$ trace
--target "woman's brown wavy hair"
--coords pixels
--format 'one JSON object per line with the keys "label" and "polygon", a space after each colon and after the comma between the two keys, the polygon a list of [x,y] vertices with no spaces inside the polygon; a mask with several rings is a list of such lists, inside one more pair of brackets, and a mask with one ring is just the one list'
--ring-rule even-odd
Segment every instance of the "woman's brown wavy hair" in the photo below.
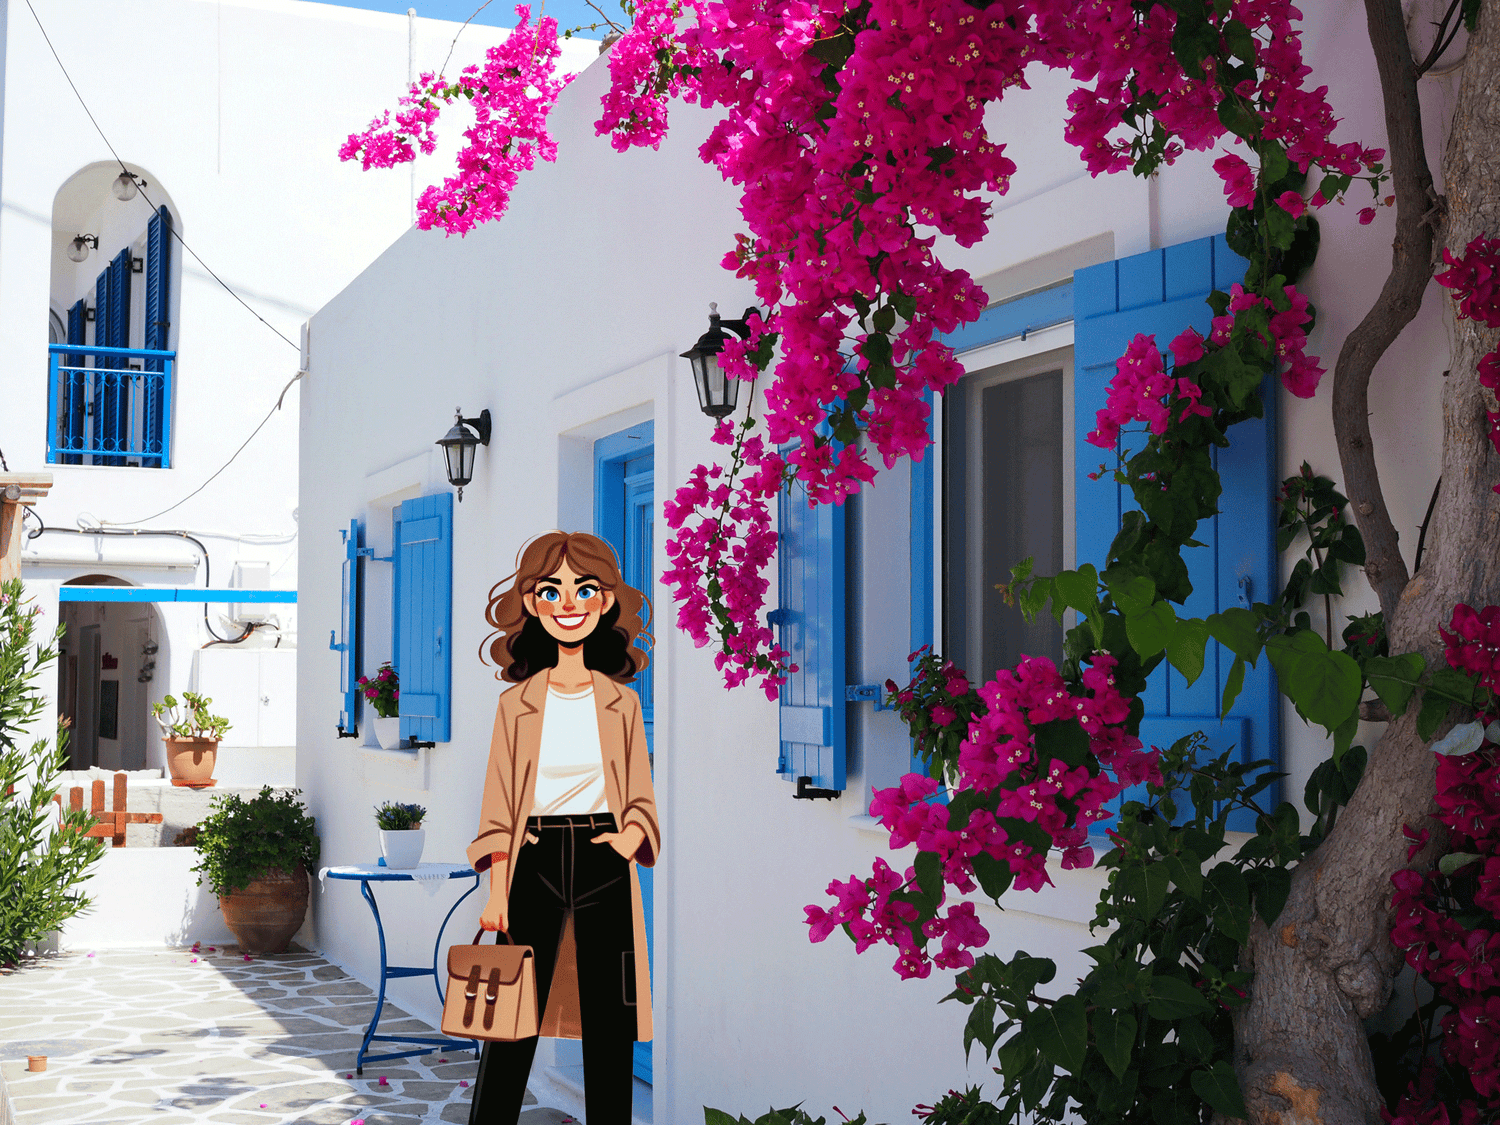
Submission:
{"label": "woman's brown wavy hair", "polygon": [[594,576],[617,600],[583,644],[584,665],[622,683],[631,683],[649,664],[649,653],[634,644],[642,636],[648,645],[653,641],[644,621],[650,617],[650,602],[643,593],[623,582],[617,557],[608,543],[590,534],[553,531],[538,536],[523,547],[517,558],[517,570],[491,588],[485,617],[496,632],[481,642],[481,659],[487,644],[490,661],[500,668],[499,677],[508,682],[520,682],[558,662],[558,643],[525,608],[522,595],[533,592],[539,579],[554,575],[566,559],[577,574]]}

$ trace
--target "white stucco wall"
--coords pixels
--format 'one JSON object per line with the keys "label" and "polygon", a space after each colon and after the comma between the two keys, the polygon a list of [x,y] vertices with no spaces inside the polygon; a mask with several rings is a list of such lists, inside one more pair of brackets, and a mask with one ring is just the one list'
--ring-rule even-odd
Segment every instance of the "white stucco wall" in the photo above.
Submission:
{"label": "white stucco wall", "polygon": [[[25,575],[34,584],[100,574],[151,586],[232,585],[236,562],[267,564],[272,589],[298,586],[298,386],[229,469],[173,510],[151,518],[204,484],[264,419],[299,368],[301,324],[411,224],[413,179],[405,172],[372,178],[336,158],[339,145],[405,91],[409,48],[417,71],[438,69],[452,47],[450,70],[479,60],[507,31],[471,24],[453,45],[459,24],[294,0],[150,0],[104,3],[35,0],[36,13],[108,143],[89,120],[25,4],[0,9],[4,66],[0,226],[0,446],[15,469],[52,471],[54,487],[36,511],[51,528],[114,526],[190,532],[211,555],[211,574],[198,549],[182,539],[44,535],[25,544]],[[80,295],[93,302],[95,277],[124,245],[144,258],[142,241],[154,205],[168,205],[191,254],[173,241],[170,347],[176,350],[170,469],[45,464],[48,306],[61,317]],[[161,647],[147,702],[196,686],[193,652],[211,639],[200,602],[196,612],[150,613],[150,635]],[[225,739],[225,768],[236,777],[267,773],[251,738],[240,726]],[[271,606],[279,630],[253,634],[245,647],[297,646],[297,606]],[[109,146],[148,186],[128,203],[115,200],[108,187],[120,169]],[[132,277],[132,347],[140,347],[146,276]],[[78,266],[65,257],[66,246],[78,232],[98,235],[99,246]],[[144,729],[144,756],[120,764],[161,766],[165,760],[153,725]],[[565,69],[575,70],[595,56],[596,45],[577,40],[565,46]],[[238,636],[221,602],[207,612],[217,636]],[[460,130],[448,127],[433,162],[452,163]],[[247,309],[209,274],[211,270],[245,301]],[[135,693],[133,674],[121,690]]]}
{"label": "white stucco wall", "polygon": [[[381,554],[393,502],[446,487],[435,447],[455,408],[493,411],[496,431],[454,516],[453,738],[419,754],[396,756],[336,738],[339,660],[318,643],[302,655],[298,779],[320,821],[327,863],[369,861],[377,846],[370,807],[390,798],[426,805],[427,859],[460,861],[474,831],[498,684],[478,657],[486,595],[528,537],[552,527],[592,528],[591,440],[646,417],[655,418],[657,504],[672,494],[693,465],[716,455],[679,353],[700,334],[707,300],[734,314],[754,295],[717,264],[739,227],[736,194],[695,156],[712,118],[693,107],[676,107],[672,135],[659,151],[616,155],[591,127],[608,76],[598,64],[563,94],[553,118],[560,160],[523,178],[507,219],[459,240],[411,230],[312,318],[312,367],[302,389],[302,616],[311,637],[339,627],[341,528],[361,516]],[[859,704],[848,791],[836,802],[797,802],[776,775],[777,709],[753,689],[725,693],[708,650],[695,650],[671,626],[676,611],[662,588],[656,592],[656,785],[665,836],[655,884],[655,1121],[696,1123],[705,1104],[749,1114],[803,1100],[814,1114],[865,1109],[874,1121],[897,1121],[950,1088],[993,1077],[978,1053],[966,1070],[960,1042],[965,1009],[938,1004],[952,977],[900,983],[883,948],[858,958],[842,938],[809,945],[801,906],[821,902],[829,880],[865,872],[886,844],[862,816],[871,782],[889,784],[906,750],[900,724]],[[1032,92],[1015,92],[992,121],[1021,169],[982,246],[943,251],[1001,297],[1067,276],[1079,254],[1120,257],[1222,231],[1226,212],[1211,153],[1190,155],[1152,181],[1089,177],[1059,134],[1066,80],[1034,73]],[[1396,522],[1410,551],[1436,471],[1440,380],[1449,341],[1436,292],[1376,373],[1374,429]],[[865,566],[858,677],[865,682],[904,677],[907,647],[906,562],[906,466],[898,466],[861,498]],[[1323,211],[1323,255],[1306,285],[1322,315],[1311,345],[1330,368],[1340,339],[1371,302],[1387,269],[1390,214],[1361,229],[1354,214],[1366,201],[1351,192],[1352,206]],[[1058,957],[1060,981],[1081,974],[1098,872],[1055,873],[1057,888],[982,911],[997,953],[1026,948]],[[1312,9],[1308,59],[1346,119],[1340,136],[1384,143],[1372,62],[1352,0]],[[314,908],[322,952],[368,981],[376,964],[369,923],[352,887],[331,887]],[[1309,403],[1281,396],[1283,477],[1305,460],[1337,477],[1326,385]],[[387,938],[419,957],[444,909],[410,887],[387,896]],[[1283,728],[1287,796],[1296,800],[1324,745],[1288,711]],[[1072,345],[1069,327],[967,356],[973,369]],[[1454,78],[1431,80],[1429,146],[1436,166]],[[396,1000],[431,1019],[437,1006],[423,983],[394,982]],[[449,934],[471,935],[486,885],[460,911]],[[370,616],[366,661],[383,658],[380,620]],[[667,566],[658,523],[656,570]],[[386,190],[373,175],[358,190]]]}

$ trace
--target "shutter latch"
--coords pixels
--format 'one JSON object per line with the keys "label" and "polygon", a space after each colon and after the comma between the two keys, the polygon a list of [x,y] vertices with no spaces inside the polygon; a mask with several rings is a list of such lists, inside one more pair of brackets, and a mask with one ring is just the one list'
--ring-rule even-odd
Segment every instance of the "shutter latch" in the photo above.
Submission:
{"label": "shutter latch", "polygon": [[878,684],[860,684],[856,685],[847,685],[845,689],[845,701],[872,701],[875,705],[874,710],[880,711],[894,708],[884,702],[882,690],[882,686]]}

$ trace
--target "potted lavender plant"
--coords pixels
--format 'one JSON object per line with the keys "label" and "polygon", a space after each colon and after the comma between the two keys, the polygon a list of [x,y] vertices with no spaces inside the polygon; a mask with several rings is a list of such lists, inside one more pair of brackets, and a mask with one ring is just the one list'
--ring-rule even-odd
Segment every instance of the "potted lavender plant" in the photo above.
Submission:
{"label": "potted lavender plant", "polygon": [[387,867],[393,869],[410,869],[419,866],[425,841],[425,832],[421,826],[427,810],[419,805],[387,802],[376,808],[376,820],[379,831],[382,854]]}

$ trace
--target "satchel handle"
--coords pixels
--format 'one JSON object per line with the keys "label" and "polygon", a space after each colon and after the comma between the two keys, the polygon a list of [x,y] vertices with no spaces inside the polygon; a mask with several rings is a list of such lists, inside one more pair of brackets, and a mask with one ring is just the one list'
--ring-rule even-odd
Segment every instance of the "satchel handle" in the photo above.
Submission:
{"label": "satchel handle", "polygon": [[[486,932],[482,927],[476,933],[475,937],[471,943],[476,945],[480,944],[483,933]],[[497,931],[507,938],[509,944],[514,945],[516,944],[513,937],[506,931]]]}

